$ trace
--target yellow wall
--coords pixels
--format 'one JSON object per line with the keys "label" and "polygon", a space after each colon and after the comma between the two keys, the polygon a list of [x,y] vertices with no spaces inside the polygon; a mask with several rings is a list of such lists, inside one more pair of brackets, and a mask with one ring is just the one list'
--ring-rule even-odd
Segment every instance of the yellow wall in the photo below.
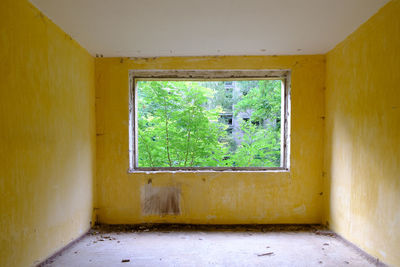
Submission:
{"label": "yellow wall", "polygon": [[332,229],[374,256],[389,264],[400,266],[400,66],[400,1],[396,0],[389,3],[374,16],[327,55],[326,104],[326,147],[325,160],[326,176],[325,183],[327,194],[324,221],[328,221]]}
{"label": "yellow wall", "polygon": [[94,59],[81,47],[25,0],[2,0],[0,4],[0,166],[0,266],[29,266],[42,260],[88,230],[92,212],[92,185],[95,169]]}
{"label": "yellow wall", "polygon": [[[96,58],[96,110],[97,144],[98,220],[103,223],[177,222],[188,223],[221,223],[225,224],[246,223],[320,223],[322,216],[322,184],[323,126],[325,71],[325,56],[233,56],[225,57],[185,57],[144,59]],[[292,69],[292,105],[291,168],[290,172],[244,173],[179,173],[128,174],[128,76],[129,69]],[[140,194],[149,178],[154,186],[172,186],[181,188],[181,214],[176,216],[170,215],[165,216],[143,215],[141,209]]]}

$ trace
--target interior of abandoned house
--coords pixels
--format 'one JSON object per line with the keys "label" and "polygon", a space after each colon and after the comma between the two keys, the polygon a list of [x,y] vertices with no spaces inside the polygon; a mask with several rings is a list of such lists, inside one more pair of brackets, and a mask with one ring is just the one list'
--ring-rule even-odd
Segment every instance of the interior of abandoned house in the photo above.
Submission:
{"label": "interior of abandoned house", "polygon": [[[130,0],[0,0],[0,266],[375,266],[400,266],[400,0],[249,0],[194,1]],[[266,112],[266,106],[247,106],[240,101],[262,92],[261,86],[275,89],[275,116],[252,120],[255,111]],[[183,144],[190,134],[176,130],[185,123],[185,110],[196,110],[200,122],[209,126],[193,128],[203,154],[195,159],[192,148]],[[244,162],[246,141],[256,138],[261,147],[253,149],[255,163]],[[170,133],[157,126],[155,114],[176,119]],[[155,104],[162,104],[161,93],[176,103],[187,100],[187,104],[165,104],[165,112]],[[208,95],[195,107],[194,91]],[[224,94],[221,101],[207,102],[218,93]],[[145,154],[146,144],[153,146],[151,153]]]}

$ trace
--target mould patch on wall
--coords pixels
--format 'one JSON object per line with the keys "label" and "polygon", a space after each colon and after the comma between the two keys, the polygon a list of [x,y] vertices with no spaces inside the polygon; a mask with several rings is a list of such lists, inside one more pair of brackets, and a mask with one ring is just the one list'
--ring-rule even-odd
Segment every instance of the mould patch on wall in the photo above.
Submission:
{"label": "mould patch on wall", "polygon": [[179,187],[171,186],[152,186],[151,180],[149,180],[149,183],[143,186],[142,189],[141,199],[142,213],[144,215],[175,215],[180,214],[180,197],[181,191]]}

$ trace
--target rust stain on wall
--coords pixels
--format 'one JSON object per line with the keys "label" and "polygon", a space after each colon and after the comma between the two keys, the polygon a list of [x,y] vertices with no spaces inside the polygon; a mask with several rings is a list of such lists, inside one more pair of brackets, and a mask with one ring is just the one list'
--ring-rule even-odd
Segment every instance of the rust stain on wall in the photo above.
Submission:
{"label": "rust stain on wall", "polygon": [[165,186],[153,187],[151,182],[150,182],[144,186],[143,185],[141,198],[142,214],[147,215],[173,215],[180,214],[180,196],[181,192],[180,188],[172,186]]}

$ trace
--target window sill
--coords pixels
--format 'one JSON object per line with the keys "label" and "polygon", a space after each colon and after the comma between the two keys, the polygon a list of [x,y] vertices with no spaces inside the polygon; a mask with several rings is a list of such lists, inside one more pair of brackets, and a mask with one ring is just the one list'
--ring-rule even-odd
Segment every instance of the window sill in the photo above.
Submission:
{"label": "window sill", "polygon": [[291,169],[284,168],[281,168],[277,169],[271,169],[253,170],[249,169],[237,170],[228,169],[220,170],[207,169],[179,170],[148,170],[134,169],[130,169],[128,170],[128,174],[147,174],[168,173],[173,173],[171,174],[180,173],[289,173]]}

